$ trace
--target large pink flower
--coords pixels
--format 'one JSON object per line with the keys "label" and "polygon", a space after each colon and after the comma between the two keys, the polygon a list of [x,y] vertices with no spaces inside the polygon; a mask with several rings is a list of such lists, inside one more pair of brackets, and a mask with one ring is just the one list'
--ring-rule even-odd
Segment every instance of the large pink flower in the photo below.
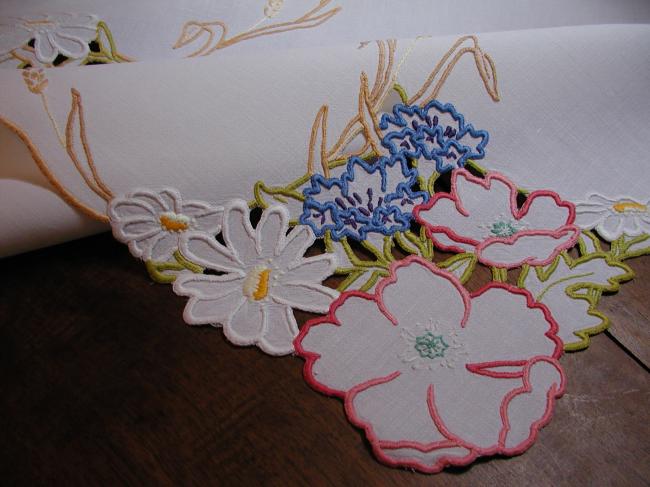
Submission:
{"label": "large pink flower", "polygon": [[426,227],[429,236],[440,249],[455,252],[476,252],[480,261],[490,266],[512,268],[525,264],[536,265],[548,265],[563,250],[570,248],[575,244],[579,235],[579,228],[574,224],[575,209],[573,204],[563,200],[553,191],[536,191],[529,194],[523,206],[518,209],[517,200],[517,187],[509,180],[499,173],[490,173],[483,179],[474,176],[465,169],[453,171],[451,182],[451,193],[437,193],[428,203],[415,207],[414,214],[417,220]]}
{"label": "large pink flower", "polygon": [[364,429],[378,459],[390,465],[410,467],[427,472],[436,472],[448,465],[467,465],[479,456],[497,454],[512,455],[521,453],[533,443],[539,429],[549,421],[555,400],[564,391],[564,375],[557,361],[562,351],[561,341],[556,336],[557,326],[545,307],[535,302],[527,291],[503,284],[493,283],[470,295],[453,275],[418,257],[413,256],[393,264],[390,276],[379,283],[374,295],[354,291],[342,294],[332,305],[328,316],[308,322],[295,340],[295,351],[306,360],[305,377],[320,392],[343,397],[349,421]]}

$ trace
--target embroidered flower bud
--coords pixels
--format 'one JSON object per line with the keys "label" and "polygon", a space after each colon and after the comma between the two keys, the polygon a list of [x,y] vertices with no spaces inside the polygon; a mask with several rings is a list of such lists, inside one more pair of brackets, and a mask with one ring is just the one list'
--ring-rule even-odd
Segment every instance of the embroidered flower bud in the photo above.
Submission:
{"label": "embroidered flower bud", "polygon": [[272,18],[276,16],[280,11],[283,6],[284,0],[268,0],[264,8],[264,15],[268,18]]}
{"label": "embroidered flower bud", "polygon": [[36,68],[27,68],[22,71],[22,75],[25,83],[30,92],[37,94],[42,94],[48,84],[48,81],[45,76],[43,68],[34,69]]}

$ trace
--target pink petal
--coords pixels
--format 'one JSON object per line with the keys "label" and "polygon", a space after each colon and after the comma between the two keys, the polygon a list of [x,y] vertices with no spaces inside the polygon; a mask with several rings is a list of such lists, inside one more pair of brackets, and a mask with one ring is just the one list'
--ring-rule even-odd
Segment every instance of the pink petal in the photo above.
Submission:
{"label": "pink petal", "polygon": [[526,264],[537,266],[547,265],[553,261],[561,252],[574,246],[579,236],[579,229],[574,226],[568,226],[555,231],[521,231],[507,239],[497,238],[491,238],[481,243],[477,248],[478,260],[489,266],[505,268],[514,268]]}
{"label": "pink petal", "polygon": [[469,310],[469,296],[460,283],[452,274],[448,273],[421,259],[407,258],[393,265],[391,277],[379,283],[376,291],[383,299],[383,305],[386,313],[394,318],[396,323],[400,327],[412,327],[418,324],[424,325],[433,319],[438,326],[446,330],[453,330],[460,329]]}
{"label": "pink petal", "polygon": [[303,356],[308,355],[313,357],[308,367],[312,382],[322,389],[341,394],[358,384],[394,373],[404,365],[398,357],[397,352],[402,345],[402,340],[396,327],[381,313],[376,304],[370,296],[363,297],[347,293],[332,304],[330,315],[321,322],[311,324],[304,328],[296,341],[296,348]]}
{"label": "pink petal", "polygon": [[427,392],[428,384],[422,381],[414,380],[411,374],[399,374],[390,379],[385,378],[356,387],[352,390],[348,399],[352,406],[346,409],[351,416],[351,421],[366,428],[381,442],[392,442],[405,441],[411,443],[425,444],[447,440],[437,429],[431,416],[427,400]]}

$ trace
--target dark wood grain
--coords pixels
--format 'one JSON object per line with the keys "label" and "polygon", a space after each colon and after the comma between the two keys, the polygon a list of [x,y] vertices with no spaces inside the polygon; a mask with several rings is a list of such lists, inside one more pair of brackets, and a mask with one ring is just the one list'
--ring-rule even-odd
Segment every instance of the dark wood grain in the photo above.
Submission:
{"label": "dark wood grain", "polygon": [[[555,418],[528,452],[516,458],[480,461],[468,468],[452,470],[433,477],[383,466],[373,458],[362,434],[345,420],[341,402],[312,391],[302,379],[302,361],[296,357],[272,358],[253,348],[236,348],[228,343],[217,328],[184,326],[181,315],[185,299],[174,295],[168,286],[151,283],[142,265],[108,235],[103,235],[1,261],[3,277],[0,292],[0,483],[4,485],[208,484],[235,485],[645,485],[650,477],[650,379],[640,364],[606,335],[595,337],[589,350],[562,357],[569,381],[566,395],[558,402]],[[648,317],[650,285],[640,279],[625,285],[630,291],[606,301],[615,326],[624,327],[631,308]],[[630,264],[642,275],[650,276],[650,259],[637,259]]]}

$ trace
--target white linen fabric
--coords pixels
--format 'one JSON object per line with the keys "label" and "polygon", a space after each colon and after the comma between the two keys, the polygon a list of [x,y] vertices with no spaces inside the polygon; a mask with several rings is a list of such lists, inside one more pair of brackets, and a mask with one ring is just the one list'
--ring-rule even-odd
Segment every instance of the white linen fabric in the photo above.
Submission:
{"label": "white linen fabric", "polygon": [[[340,8],[337,13],[317,27],[298,30],[283,34],[263,37],[257,41],[239,43],[223,52],[297,47],[316,47],[384,38],[409,38],[418,35],[434,35],[439,36],[582,25],[625,23],[650,23],[650,4],[644,0],[493,0],[466,0],[459,2],[452,0],[401,0],[330,0],[317,14]],[[151,0],[102,2],[98,0],[4,0],[0,6],[0,20],[11,23],[12,19],[47,13],[91,13],[108,25],[122,52],[140,61],[181,58],[193,52],[203,42],[201,37],[181,49],[172,49],[186,21],[208,22],[219,20],[228,25],[229,37],[256,27],[294,20],[318,6],[320,0],[221,0],[217,2],[198,0]],[[270,4],[275,4],[274,8],[269,11]]]}
{"label": "white linen fabric", "polygon": [[[137,187],[176,187],[187,197],[219,205],[233,198],[252,198],[253,185],[260,179],[271,185],[283,185],[305,173],[311,126],[322,104],[329,105],[328,134],[334,140],[358,110],[359,73],[373,74],[377,68],[377,47],[372,43],[245,53],[235,56],[218,55],[183,61],[137,63],[47,70],[49,109],[63,127],[70,108],[70,88],[76,88],[83,98],[87,137],[98,169],[115,194],[125,194]],[[497,69],[501,102],[495,103],[485,92],[471,57],[461,58],[437,98],[454,104],[474,126],[490,131],[482,166],[500,172],[525,189],[552,189],[569,201],[580,202],[595,192],[615,199],[619,194],[640,202],[648,201],[649,174],[638,161],[650,136],[650,98],[646,97],[650,78],[650,27],[643,25],[607,25],[492,33],[479,36],[482,49],[491,55]],[[0,217],[3,227],[0,255],[9,255],[97,232],[105,227],[77,214],[60,199],[36,169],[27,149],[18,137],[4,128],[0,131]],[[17,69],[0,70],[0,116],[21,128],[59,179],[79,198],[105,213],[105,203],[94,195],[76,173],[43,108],[40,97],[28,91]],[[397,80],[409,94],[417,92],[435,64],[455,41],[456,36],[399,41],[396,56],[401,63]]]}

